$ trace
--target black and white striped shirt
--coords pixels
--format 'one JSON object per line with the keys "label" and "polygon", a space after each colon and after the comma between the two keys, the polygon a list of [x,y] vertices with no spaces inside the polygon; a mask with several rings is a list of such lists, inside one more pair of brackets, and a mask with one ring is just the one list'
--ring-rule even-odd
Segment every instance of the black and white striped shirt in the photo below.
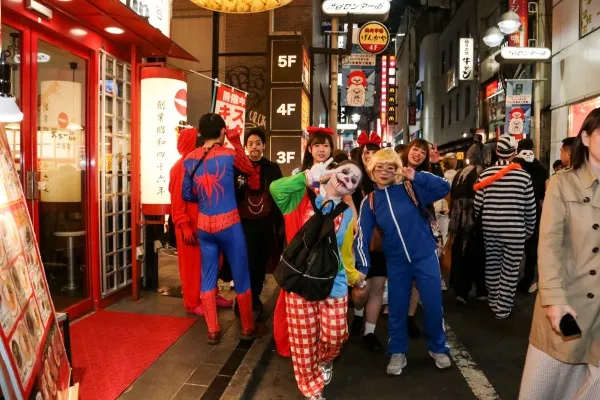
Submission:
{"label": "black and white striped shirt", "polygon": [[[485,235],[503,239],[519,241],[524,239],[526,235],[532,235],[535,229],[536,215],[536,208],[535,197],[531,177],[524,169],[514,169],[509,171],[502,177],[484,187],[477,190],[474,203],[474,214],[477,219],[481,213],[482,228]],[[500,160],[495,165],[484,170],[480,176],[479,181],[494,176],[509,165],[508,161]]]}

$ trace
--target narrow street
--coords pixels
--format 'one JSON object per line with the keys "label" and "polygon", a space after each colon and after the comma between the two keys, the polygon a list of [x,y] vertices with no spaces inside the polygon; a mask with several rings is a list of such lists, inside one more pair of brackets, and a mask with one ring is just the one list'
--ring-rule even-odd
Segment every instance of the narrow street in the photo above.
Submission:
{"label": "narrow street", "polygon": [[[350,337],[341,355],[335,362],[333,380],[324,392],[327,399],[442,399],[446,400],[455,399],[517,399],[522,371],[525,358],[535,295],[517,295],[515,311],[508,320],[499,321],[494,319],[485,302],[473,303],[466,308],[455,305],[453,295],[448,292],[445,296],[445,311],[448,341],[454,365],[449,371],[438,371],[429,357],[424,338],[412,342],[408,358],[408,365],[400,377],[386,376],[387,357],[385,353],[371,353],[363,347],[358,337]],[[279,357],[273,349],[265,373],[256,385],[252,398],[257,400],[302,399],[297,389],[290,360]],[[387,324],[385,318],[381,318],[376,333],[383,344],[387,333]]]}

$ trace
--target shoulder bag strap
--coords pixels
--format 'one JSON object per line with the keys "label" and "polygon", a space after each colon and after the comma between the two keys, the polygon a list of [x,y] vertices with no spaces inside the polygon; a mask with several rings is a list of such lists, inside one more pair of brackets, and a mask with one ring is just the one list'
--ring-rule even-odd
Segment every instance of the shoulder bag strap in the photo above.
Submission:
{"label": "shoulder bag strap", "polygon": [[415,194],[414,190],[410,181],[409,180],[405,180],[404,185],[405,190],[406,188],[407,193],[415,205],[420,211],[421,209],[420,204]]}
{"label": "shoulder bag strap", "polygon": [[190,176],[193,177],[200,166],[204,160],[207,156],[210,151],[216,144],[216,143],[207,148],[206,150],[202,157],[199,159],[191,173]]}

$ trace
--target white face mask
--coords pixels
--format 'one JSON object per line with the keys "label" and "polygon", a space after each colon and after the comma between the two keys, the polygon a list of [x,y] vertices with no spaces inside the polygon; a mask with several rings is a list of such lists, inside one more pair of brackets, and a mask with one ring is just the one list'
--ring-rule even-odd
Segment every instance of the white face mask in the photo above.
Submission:
{"label": "white face mask", "polygon": [[340,197],[344,195],[353,193],[357,188],[362,178],[362,173],[359,167],[353,164],[346,164],[334,169],[328,183],[334,188],[338,196]]}
{"label": "white face mask", "polygon": [[518,158],[522,158],[523,159],[527,162],[533,162],[535,158],[534,153],[532,150],[521,150],[517,156]]}

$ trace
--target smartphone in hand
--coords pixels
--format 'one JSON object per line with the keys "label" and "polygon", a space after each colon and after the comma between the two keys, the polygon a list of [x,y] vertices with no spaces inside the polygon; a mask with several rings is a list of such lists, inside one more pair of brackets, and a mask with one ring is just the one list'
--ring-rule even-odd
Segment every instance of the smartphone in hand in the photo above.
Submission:
{"label": "smartphone in hand", "polygon": [[565,314],[562,318],[559,325],[561,332],[565,338],[571,338],[579,336],[583,333],[582,332],[575,319],[571,314]]}

